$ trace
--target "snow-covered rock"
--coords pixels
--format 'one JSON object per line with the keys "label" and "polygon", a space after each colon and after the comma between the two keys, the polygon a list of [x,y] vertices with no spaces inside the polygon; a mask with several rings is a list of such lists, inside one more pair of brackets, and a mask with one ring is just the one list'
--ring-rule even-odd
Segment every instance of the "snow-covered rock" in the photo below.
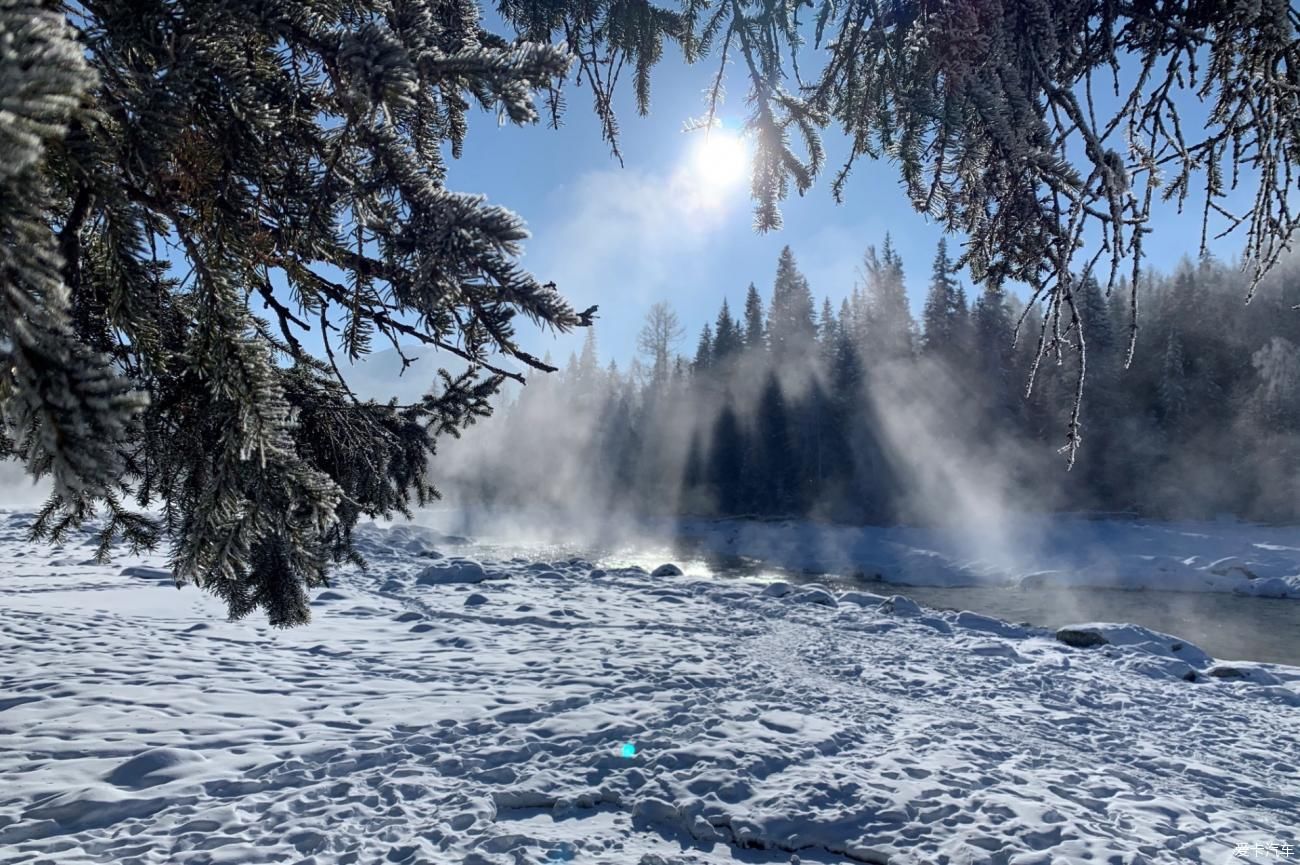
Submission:
{"label": "snow-covered rock", "polygon": [[1056,639],[1065,644],[1075,648],[1090,648],[1098,646],[1107,645],[1109,641],[1098,630],[1068,626],[1056,630]]}
{"label": "snow-covered rock", "polygon": [[835,595],[823,586],[805,586],[794,592],[790,598],[793,603],[804,603],[832,607],[838,606],[838,601]]}
{"label": "snow-covered rock", "polygon": [[1263,665],[1247,662],[1234,662],[1230,664],[1217,663],[1204,672],[1206,676],[1226,681],[1240,681],[1258,685],[1280,685],[1283,680],[1269,670],[1267,665]]}
{"label": "snow-covered rock", "polygon": [[1080,647],[1103,645],[1114,646],[1178,660],[1197,668],[1203,668],[1212,662],[1212,658],[1200,648],[1180,638],[1131,624],[1095,623],[1086,623],[1066,626],[1056,632],[1057,639],[1070,645]]}
{"label": "snow-covered rock", "polygon": [[878,607],[887,601],[888,597],[872,593],[859,591],[843,591],[839,596],[839,602],[853,604],[864,607]]}
{"label": "snow-covered rock", "polygon": [[1286,599],[1291,598],[1300,598],[1300,576],[1294,576],[1284,577],[1270,577],[1251,580],[1234,588],[1235,593],[1264,598]]}
{"label": "snow-covered rock", "polygon": [[896,595],[889,598],[882,604],[881,609],[899,616],[920,616],[922,611],[918,604],[909,598],[901,595]]}
{"label": "snow-covered rock", "polygon": [[175,584],[175,578],[169,570],[157,567],[132,566],[121,569],[120,575],[131,577],[142,580],[171,584]]}
{"label": "snow-covered rock", "polygon": [[432,565],[421,571],[416,578],[416,584],[422,586],[439,585],[459,583],[477,583],[493,579],[504,579],[502,575],[488,573],[480,563],[472,560],[451,560],[445,564]]}
{"label": "snow-covered rock", "polygon": [[1026,628],[1012,624],[987,616],[968,611],[960,611],[954,620],[954,625],[971,630],[984,632],[1005,637],[1021,637],[1026,636],[1028,632]]}

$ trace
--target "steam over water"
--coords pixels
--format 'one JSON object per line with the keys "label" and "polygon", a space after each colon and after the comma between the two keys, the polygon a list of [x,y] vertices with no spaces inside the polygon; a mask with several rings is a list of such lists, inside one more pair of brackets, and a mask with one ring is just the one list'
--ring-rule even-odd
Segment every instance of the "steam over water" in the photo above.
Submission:
{"label": "steam over water", "polygon": [[466,556],[505,559],[517,556],[534,560],[562,561],[578,557],[604,568],[640,566],[648,570],[671,560],[689,575],[760,581],[812,582],[888,595],[902,594],[928,607],[973,611],[1012,622],[1051,628],[1087,621],[1128,622],[1182,637],[1222,660],[1248,660],[1300,666],[1300,602],[1215,593],[1007,587],[1003,586],[963,587],[900,586],[830,574],[814,576],[775,567],[753,559],[715,553],[683,539],[672,544],[647,540],[633,542],[572,544],[547,542],[482,542],[465,538],[465,543],[447,551]]}

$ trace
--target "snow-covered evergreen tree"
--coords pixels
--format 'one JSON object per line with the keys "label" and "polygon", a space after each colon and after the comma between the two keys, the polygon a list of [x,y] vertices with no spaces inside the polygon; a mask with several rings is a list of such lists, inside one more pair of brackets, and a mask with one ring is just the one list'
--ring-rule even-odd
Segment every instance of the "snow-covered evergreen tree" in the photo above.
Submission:
{"label": "snow-covered evergreen tree", "polygon": [[768,344],[776,363],[785,363],[796,357],[805,356],[814,345],[816,334],[814,300],[807,280],[799,270],[791,249],[786,245],[779,257],[766,329]]}
{"label": "snow-covered evergreen tree", "polygon": [[964,340],[967,314],[964,295],[955,276],[956,270],[947,252],[946,240],[941,238],[938,245],[922,317],[924,348],[927,354],[950,361],[959,361],[965,353]]}
{"label": "snow-covered evergreen tree", "polygon": [[886,363],[912,357],[916,325],[910,311],[901,259],[893,248],[891,237],[887,233],[880,255],[873,246],[868,248],[864,264],[866,278],[862,287],[863,353],[872,363]]}
{"label": "snow-covered evergreen tree", "polygon": [[1252,365],[1256,373],[1258,383],[1249,399],[1248,410],[1263,430],[1270,432],[1300,433],[1300,347],[1281,337],[1274,336],[1252,356]]}
{"label": "snow-covered evergreen tree", "polygon": [[[81,242],[78,225],[91,205],[85,197],[71,201],[50,174],[51,164],[67,163],[64,140],[72,129],[83,127],[83,104],[97,87],[97,78],[61,11],[49,4],[6,2],[0,7],[0,98],[5,106],[0,113],[0,336],[0,404],[4,425],[0,432],[0,454],[13,453],[25,460],[31,474],[52,476],[57,501],[68,503],[69,518],[85,513],[97,497],[117,502],[127,446],[140,434],[140,414],[148,402],[146,393],[118,372],[104,351],[103,339],[86,340],[77,332],[75,315],[87,305],[79,302],[70,283]],[[122,514],[117,523],[137,544],[151,544],[157,530],[147,521]],[[97,322],[94,330],[101,338],[106,328]]]}
{"label": "snow-covered evergreen tree", "polygon": [[[439,435],[457,433],[488,411],[488,398],[505,377],[523,377],[496,360],[503,356],[524,367],[548,368],[517,344],[516,316],[563,331],[592,321],[516,263],[525,227],[515,213],[446,186],[446,154],[459,155],[476,105],[515,123],[535,122],[534,94],[547,94],[569,69],[572,55],[564,46],[504,39],[487,32],[472,0],[390,3],[216,2],[53,4],[15,1],[0,4],[0,124],[3,254],[3,442],[37,473],[52,475],[55,493],[33,528],[37,537],[57,538],[106,505],[103,551],[119,535],[140,547],[167,543],[176,576],[223,597],[233,617],[261,609],[279,626],[308,619],[307,588],[324,584],[334,562],[355,558],[350,533],[360,514],[391,515],[437,496],[425,465]],[[339,354],[356,360],[378,341],[418,343],[461,359],[412,405],[359,401],[339,372]],[[163,508],[158,519],[130,510],[130,501]],[[308,330],[325,348],[319,358],[302,347]]]}
{"label": "snow-covered evergreen tree", "polygon": [[976,303],[972,318],[976,373],[990,411],[1008,419],[1014,416],[1020,399],[1014,369],[1014,325],[1004,289],[996,285],[987,285]]}
{"label": "snow-covered evergreen tree", "polygon": [[1188,409],[1188,399],[1185,361],[1183,356],[1182,343],[1177,332],[1171,331],[1167,339],[1162,361],[1158,390],[1158,402],[1156,407],[1162,426],[1166,429],[1177,429],[1185,420]]}

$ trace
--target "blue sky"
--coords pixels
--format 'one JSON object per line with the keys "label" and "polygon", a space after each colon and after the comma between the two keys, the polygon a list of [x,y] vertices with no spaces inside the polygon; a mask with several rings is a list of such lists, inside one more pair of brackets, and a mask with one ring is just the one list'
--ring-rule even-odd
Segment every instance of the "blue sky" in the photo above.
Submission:
{"label": "blue sky", "polygon": [[[497,126],[493,117],[481,115],[471,129],[463,158],[449,165],[450,188],[481,193],[523,215],[531,231],[523,262],[541,279],[555,281],[577,308],[599,303],[598,337],[602,356],[625,365],[635,353],[635,336],[647,308],[661,299],[673,304],[688,332],[679,350],[691,354],[701,325],[715,316],[724,296],[737,311],[751,280],[767,295],[781,247],[789,243],[817,295],[840,299],[851,289],[864,251],[890,231],[917,286],[923,284],[941,231],[912,211],[890,166],[863,161],[855,172],[845,206],[836,206],[826,176],[802,199],[793,194],[784,207],[785,227],[762,235],[754,230],[747,178],[722,191],[704,190],[708,203],[692,202],[693,156],[703,132],[682,132],[684,122],[705,112],[703,92],[717,66],[688,67],[671,53],[655,71],[650,117],[636,117],[627,88],[618,106],[624,167],[611,156],[591,107],[589,89],[570,87],[563,128]],[[563,361],[583,337],[532,333],[527,345]],[[720,112],[725,129],[739,130],[745,116],[743,93],[737,91]],[[832,132],[827,141],[832,160],[843,151],[843,143]]]}
{"label": "blue sky", "polygon": [[[569,85],[563,128],[498,126],[494,115],[481,113],[472,118],[463,158],[449,161],[448,187],[459,191],[480,193],[524,216],[531,232],[523,262],[542,281],[553,280],[577,308],[600,305],[597,333],[602,357],[625,366],[635,354],[635,336],[648,306],[661,299],[673,304],[687,330],[679,351],[691,355],[701,325],[713,319],[724,296],[737,311],[752,280],[767,297],[781,247],[789,243],[818,300],[828,295],[835,305],[851,290],[867,245],[879,245],[888,231],[904,260],[914,311],[919,311],[940,229],[912,210],[893,165],[860,160],[848,185],[845,205],[835,205],[828,186],[846,150],[845,138],[834,130],[826,132],[827,170],[803,199],[793,194],[784,206],[785,228],[765,234],[754,232],[747,179],[724,190],[706,190],[707,204],[702,204],[691,156],[702,132],[683,133],[684,122],[705,112],[704,90],[717,68],[712,59],[692,69],[670,47],[654,74],[650,117],[637,117],[628,87],[623,88],[618,101],[623,167],[611,155],[591,106],[590,89]],[[1170,207],[1158,213],[1147,242],[1148,266],[1167,271],[1185,254],[1194,254],[1199,237],[1199,206],[1194,203],[1182,217]],[[525,348],[563,363],[580,345],[583,335],[553,335],[520,321]],[[720,111],[724,127],[739,130],[745,115],[744,94],[737,77],[735,91]],[[1213,245],[1215,253],[1231,259],[1242,241],[1239,236]],[[1204,110],[1189,105],[1193,124]],[[954,249],[962,238],[948,239]]]}

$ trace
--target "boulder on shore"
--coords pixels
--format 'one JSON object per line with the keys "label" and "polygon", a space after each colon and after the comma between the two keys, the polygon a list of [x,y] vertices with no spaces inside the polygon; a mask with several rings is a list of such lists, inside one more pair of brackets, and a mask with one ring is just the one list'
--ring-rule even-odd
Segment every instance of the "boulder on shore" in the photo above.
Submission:
{"label": "boulder on shore", "polygon": [[1065,627],[1057,630],[1056,635],[1057,640],[1070,646],[1078,648],[1088,648],[1103,645],[1108,645],[1109,641],[1097,630]]}
{"label": "boulder on shore", "polygon": [[918,616],[922,613],[920,606],[914,601],[906,596],[898,595],[894,595],[886,600],[881,606],[881,610],[900,616]]}
{"label": "boulder on shore", "polygon": [[477,583],[493,579],[501,579],[499,575],[488,574],[480,563],[470,560],[452,560],[445,564],[429,566],[417,575],[416,584],[422,586],[451,584],[456,583]]}
{"label": "boulder on shore", "polygon": [[838,607],[838,600],[826,587],[810,585],[793,593],[792,601],[796,603],[805,603],[831,607]]}

